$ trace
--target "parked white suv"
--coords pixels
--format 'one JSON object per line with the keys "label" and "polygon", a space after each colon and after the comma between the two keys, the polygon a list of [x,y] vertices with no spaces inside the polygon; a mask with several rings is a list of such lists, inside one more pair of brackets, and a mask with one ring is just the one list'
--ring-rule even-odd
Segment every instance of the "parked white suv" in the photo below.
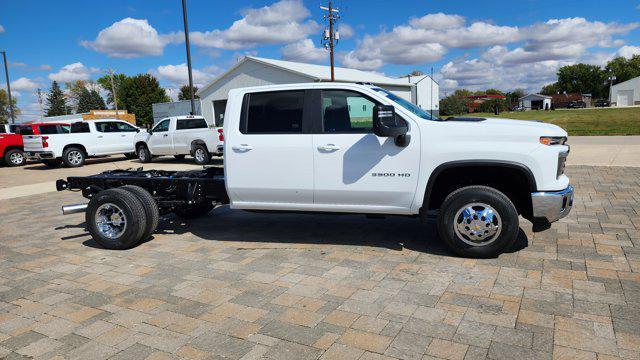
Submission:
{"label": "parked white suv", "polygon": [[56,166],[62,163],[69,167],[78,167],[83,165],[87,157],[102,156],[117,154],[124,154],[131,158],[135,152],[134,141],[135,134],[141,130],[125,121],[113,119],[101,119],[76,122],[70,125],[70,133],[39,135],[23,135],[24,150],[29,158],[40,160],[48,166]]}
{"label": "parked white suv", "polygon": [[150,130],[140,132],[135,138],[135,147],[137,155],[141,162],[146,163],[152,161],[153,156],[171,155],[180,160],[187,155],[193,156],[196,163],[202,165],[209,163],[212,155],[221,155],[223,151],[224,138],[222,128],[210,128],[205,119],[201,117],[188,115],[165,118],[159,122]]}

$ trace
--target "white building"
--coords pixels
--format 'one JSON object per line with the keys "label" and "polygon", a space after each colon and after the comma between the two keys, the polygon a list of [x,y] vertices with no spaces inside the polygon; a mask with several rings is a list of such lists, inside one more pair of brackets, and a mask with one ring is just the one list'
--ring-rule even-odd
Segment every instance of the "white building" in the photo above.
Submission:
{"label": "white building", "polygon": [[[326,66],[262,58],[247,56],[201,89],[197,93],[200,98],[200,102],[202,114],[209,123],[222,124],[227,99],[229,90],[237,88],[266,85],[330,81],[330,67]],[[438,102],[439,85],[428,76],[393,78],[374,73],[351,69],[335,67],[335,80],[341,82],[355,82],[370,83],[384,88],[407,100],[419,105],[426,110],[433,110],[434,115],[438,114],[439,107]]]}
{"label": "white building", "polygon": [[610,94],[610,100],[611,106],[625,106],[640,105],[640,77],[637,77],[617,84],[612,86]]}
{"label": "white building", "polygon": [[551,109],[552,98],[549,96],[538,94],[529,94],[519,99],[520,106],[527,110],[547,110]]}

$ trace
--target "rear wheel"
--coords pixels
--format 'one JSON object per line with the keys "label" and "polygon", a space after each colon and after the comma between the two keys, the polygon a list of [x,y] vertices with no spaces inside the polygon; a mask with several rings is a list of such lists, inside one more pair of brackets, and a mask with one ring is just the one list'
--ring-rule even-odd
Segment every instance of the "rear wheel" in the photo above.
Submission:
{"label": "rear wheel", "polygon": [[71,167],[79,167],[83,165],[86,157],[84,152],[82,149],[75,147],[71,147],[64,150],[63,153],[62,160],[66,166]]}
{"label": "rear wheel", "polygon": [[98,244],[107,249],[118,250],[127,249],[132,247],[138,243],[144,233],[147,220],[144,207],[138,197],[131,192],[121,189],[109,189],[100,192],[91,198],[86,211],[86,221],[89,231],[93,238]]}
{"label": "rear wheel", "polygon": [[147,163],[151,162],[152,158],[152,156],[147,146],[145,145],[141,145],[137,148],[137,152],[139,160],[143,163]]}
{"label": "rear wheel", "polygon": [[60,166],[62,163],[62,159],[58,158],[54,159],[48,159],[42,160],[42,163],[46,165],[48,167],[54,168]]}
{"label": "rear wheel", "polygon": [[181,160],[185,158],[185,155],[174,155],[174,158],[178,160]]}
{"label": "rear wheel", "polygon": [[209,212],[214,208],[214,204],[210,201],[206,200],[195,205],[191,205],[178,208],[175,209],[174,212],[176,215],[184,219],[193,219],[205,215]]}
{"label": "rear wheel", "polygon": [[193,152],[193,156],[196,164],[200,165],[204,165],[209,163],[211,159],[211,156],[206,147],[203,145],[198,144],[194,146]]}
{"label": "rear wheel", "polygon": [[7,165],[8,166],[13,167],[22,166],[26,164],[26,159],[25,155],[23,151],[19,149],[11,149],[6,152],[4,156],[4,160]]}
{"label": "rear wheel", "polygon": [[448,195],[441,207],[437,223],[439,236],[453,252],[461,256],[477,258],[485,258],[497,256],[506,250],[515,242],[519,228],[518,214],[515,207],[508,197],[501,192],[493,188],[485,186],[469,186],[457,190]]}
{"label": "rear wheel", "polygon": [[141,187],[133,185],[126,185],[119,188],[128,191],[135,195],[143,205],[147,221],[146,221],[143,234],[140,239],[140,242],[145,241],[150,237],[157,227],[160,215],[157,203],[151,194],[146,190]]}

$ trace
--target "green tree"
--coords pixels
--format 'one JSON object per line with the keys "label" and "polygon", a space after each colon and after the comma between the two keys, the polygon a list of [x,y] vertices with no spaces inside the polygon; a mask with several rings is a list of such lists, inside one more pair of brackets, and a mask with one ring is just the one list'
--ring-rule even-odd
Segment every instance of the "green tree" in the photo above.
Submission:
{"label": "green tree", "polygon": [[615,76],[616,80],[612,82],[615,84],[640,76],[640,55],[635,55],[629,59],[622,57],[618,57],[608,62],[605,67],[605,71],[607,79],[605,87],[607,92],[604,97],[608,95],[611,82],[608,80],[609,76]]}
{"label": "green tree", "polygon": [[[180,91],[178,95],[178,100],[190,100],[190,94],[189,87],[188,85],[184,85],[180,87]],[[199,98],[199,96],[195,94],[198,90],[198,87],[194,86],[193,88],[194,98]]]}
{"label": "green tree", "polygon": [[602,97],[606,92],[606,73],[598,66],[579,63],[579,64],[564,66],[559,69],[557,74],[558,78],[557,84],[559,92],[576,93],[591,93],[596,98]]}
{"label": "green tree", "polygon": [[[8,94],[6,90],[0,88],[0,124],[8,123],[11,118],[11,114],[9,105]],[[16,98],[12,98],[12,103],[13,107],[14,115],[20,114],[20,110],[17,106]]]}
{"label": "green tree", "polygon": [[122,92],[118,100],[122,99],[124,107],[128,112],[136,115],[138,125],[153,124],[152,107],[152,103],[167,102],[170,100],[165,91],[159,84],[158,80],[150,74],[139,74],[126,79],[121,85],[117,92]]}
{"label": "green tree", "polygon": [[461,114],[468,112],[468,100],[466,97],[471,95],[470,91],[463,89],[459,89],[452,94],[440,100],[439,107],[440,105],[440,114],[444,116],[449,116]]}
{"label": "green tree", "polygon": [[91,97],[91,93],[86,87],[82,87],[82,88],[78,90],[77,101],[77,106],[76,113],[88,113],[92,108],[92,103],[93,99]]}
{"label": "green tree", "polygon": [[92,100],[93,107],[92,110],[106,110],[106,105],[104,100],[97,90],[93,89],[90,92]]}
{"label": "green tree", "polygon": [[556,94],[560,92],[558,83],[550,83],[552,84],[548,84],[542,87],[540,94],[547,95],[551,95]]}
{"label": "green tree", "polygon": [[68,113],[68,107],[66,101],[65,96],[63,92],[56,81],[53,81],[48,95],[46,100],[47,104],[46,111],[46,116],[53,116],[64,115]]}
{"label": "green tree", "polygon": [[[118,108],[123,110],[124,106],[122,87],[125,82],[129,77],[124,74],[114,74],[114,85],[118,101]],[[107,98],[106,100],[108,104],[111,104],[112,108],[115,108],[114,103],[114,98],[112,90],[111,81],[109,75],[105,75],[97,80],[97,82],[103,89],[107,91]]]}

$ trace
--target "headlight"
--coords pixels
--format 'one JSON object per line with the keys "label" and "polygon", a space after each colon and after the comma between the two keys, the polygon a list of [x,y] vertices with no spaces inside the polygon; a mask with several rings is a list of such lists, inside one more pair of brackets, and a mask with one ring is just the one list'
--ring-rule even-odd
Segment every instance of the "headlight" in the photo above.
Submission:
{"label": "headlight", "polygon": [[544,136],[539,138],[539,140],[541,144],[550,146],[553,145],[563,145],[567,142],[567,137],[552,137]]}

